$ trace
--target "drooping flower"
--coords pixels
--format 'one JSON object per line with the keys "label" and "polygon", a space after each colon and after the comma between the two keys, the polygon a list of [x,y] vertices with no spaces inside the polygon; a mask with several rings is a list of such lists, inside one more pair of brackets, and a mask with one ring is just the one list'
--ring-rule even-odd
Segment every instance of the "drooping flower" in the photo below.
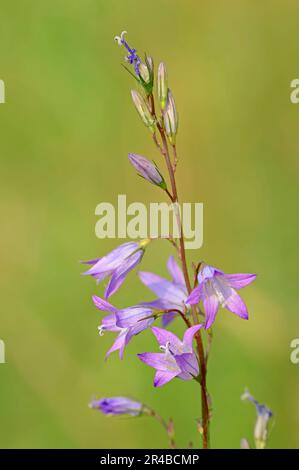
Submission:
{"label": "drooping flower", "polygon": [[94,304],[99,310],[109,312],[110,314],[102,319],[102,324],[98,327],[100,336],[102,336],[105,331],[116,332],[118,335],[112,346],[106,354],[105,359],[113,352],[119,350],[120,359],[122,359],[125,347],[133,337],[149,327],[153,323],[154,319],[152,315],[152,309],[145,307],[131,307],[123,309],[118,309],[106,301],[95,295],[92,298]]}
{"label": "drooping flower", "polygon": [[199,376],[199,367],[197,358],[193,350],[192,344],[193,338],[196,333],[203,326],[199,324],[191,327],[186,330],[182,341],[174,334],[166,330],[160,328],[154,327],[151,328],[160,346],[161,353],[147,353],[138,354],[139,359],[148,365],[156,369],[156,372],[154,380],[154,386],[159,387],[164,385],[175,377],[178,377],[184,380],[190,380]]}
{"label": "drooping flower", "polygon": [[166,184],[164,179],[159,170],[155,164],[144,157],[133,153],[129,153],[128,156],[130,162],[134,166],[137,171],[139,175],[151,183],[162,188],[162,189],[166,189]]}
{"label": "drooping flower", "polygon": [[[127,32],[123,31],[120,36],[115,36],[114,40],[115,39],[119,46],[125,47],[127,54],[125,57],[125,59],[129,64],[133,66],[135,77],[139,83],[143,86],[144,90],[148,96],[152,93],[154,77],[154,66],[152,57],[145,55],[144,63],[139,57],[135,48],[131,48],[127,42],[124,37]],[[127,69],[130,73],[132,72]]]}
{"label": "drooping flower", "polygon": [[142,412],[143,405],[141,403],[137,402],[125,397],[112,397],[110,398],[103,398],[99,400],[92,400],[89,406],[90,408],[100,410],[103,414],[113,416],[120,415],[124,415],[139,416]]}
{"label": "drooping flower", "polygon": [[256,274],[226,274],[214,267],[204,264],[198,275],[198,286],[194,288],[185,303],[190,305],[199,303],[202,300],[206,316],[205,329],[210,328],[214,321],[220,305],[221,306],[229,310],[243,319],[248,319],[248,314],[246,306],[244,302],[236,291],[248,285],[256,278]]}
{"label": "drooping flower", "polygon": [[124,31],[123,31],[120,36],[115,36],[115,40],[118,44],[120,46],[124,46],[127,51],[128,54],[125,58],[128,63],[132,65],[133,65],[136,75],[139,76],[139,67],[141,63],[141,60],[137,54],[137,50],[135,48],[131,48],[127,42],[124,38],[125,34],[128,32]]}
{"label": "drooping flower", "polygon": [[124,281],[128,273],[136,267],[140,262],[143,256],[146,245],[148,244],[150,240],[144,240],[140,242],[128,242],[121,245],[103,257],[84,262],[88,264],[94,265],[87,271],[82,274],[87,275],[91,275],[99,282],[107,277],[111,277],[105,291],[105,298],[107,299],[118,290]]}
{"label": "drooping flower", "polygon": [[265,405],[261,404],[250,394],[248,390],[245,390],[244,394],[241,397],[242,400],[248,400],[255,405],[257,416],[254,432],[254,437],[257,449],[261,449],[265,448],[267,440],[268,428],[268,423],[270,419],[273,415],[272,411]]}
{"label": "drooping flower", "polygon": [[170,310],[170,312],[162,316],[162,325],[165,327],[173,320],[177,313],[171,311],[171,309],[184,309],[186,300],[188,295],[183,273],[176,262],[173,256],[170,256],[167,263],[167,267],[169,272],[172,277],[172,282],[153,273],[147,272],[139,272],[140,280],[159,297],[157,299],[151,302],[147,302],[143,304],[156,308],[166,310]]}

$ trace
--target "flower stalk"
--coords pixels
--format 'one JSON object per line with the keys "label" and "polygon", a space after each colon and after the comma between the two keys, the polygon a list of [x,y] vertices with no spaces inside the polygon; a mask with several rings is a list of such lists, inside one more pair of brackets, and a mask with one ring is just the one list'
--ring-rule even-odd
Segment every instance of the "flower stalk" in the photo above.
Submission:
{"label": "flower stalk", "polygon": [[[195,381],[199,383],[201,392],[201,412],[197,424],[203,448],[209,449],[209,426],[211,415],[211,403],[207,388],[207,365],[212,343],[212,326],[221,307],[234,313],[243,320],[248,320],[247,307],[237,291],[248,285],[256,278],[256,274],[228,274],[201,261],[192,264],[194,278],[190,278],[187,262],[185,240],[177,190],[176,171],[178,160],[176,141],[178,126],[178,116],[174,99],[169,87],[165,63],[160,63],[157,74],[157,91],[160,114],[156,111],[154,93],[154,63],[152,58],[146,55],[143,63],[136,50],[127,43],[124,32],[114,38],[126,51],[125,59],[132,69],[125,67],[138,83],[141,89],[141,93],[135,90],[131,92],[134,105],[145,126],[150,129],[154,143],[162,156],[167,168],[169,189],[157,165],[151,160],[135,153],[129,153],[129,160],[139,175],[147,182],[165,191],[172,203],[178,230],[177,236],[156,237],[167,239],[176,250],[180,262],[178,265],[174,256],[170,256],[167,263],[167,269],[171,279],[162,277],[154,273],[143,271],[138,272],[140,281],[157,296],[154,300],[123,308],[119,308],[110,303],[110,297],[115,294],[123,284],[127,276],[141,263],[145,251],[152,238],[124,243],[106,255],[86,262],[91,266],[84,274],[93,277],[99,284],[105,279],[109,280],[102,298],[94,295],[92,299],[97,311],[109,313],[102,318],[99,327],[99,335],[115,333],[114,342],[106,354],[106,359],[111,353],[118,352],[121,360],[127,345],[134,337],[150,328],[158,343],[158,351],[138,353],[137,358],[155,370],[154,387],[161,387],[173,380]],[[92,402],[91,407],[98,409],[107,415],[124,415],[136,416],[147,415],[156,419],[166,431],[171,449],[176,447],[174,425],[172,419],[167,421],[154,410],[139,402],[123,397],[113,397]],[[244,397],[256,405],[257,415],[254,436],[257,447],[262,448],[266,445],[268,421],[273,414],[268,408],[258,403],[248,392]],[[179,316],[183,320],[185,327],[183,338],[178,338],[167,326]],[[162,328],[158,328],[153,323],[161,319]],[[207,339],[207,344],[205,349],[202,337],[203,331]]]}
{"label": "flower stalk", "polygon": [[[204,349],[200,331],[195,336],[200,367],[201,378],[200,382],[201,390],[201,402],[202,404],[201,411],[203,426],[203,431],[202,435],[203,443],[203,448],[206,449],[209,447],[209,414],[208,395],[206,381],[207,370]],[[169,175],[173,197],[172,202],[178,203],[179,202],[175,176],[175,169],[171,162],[166,135],[164,129],[158,120],[155,114],[155,105],[154,96],[151,94],[148,98],[149,106],[151,112],[155,117],[162,143],[162,147],[159,149],[164,157]],[[176,214],[179,219],[178,224],[180,227],[180,232],[179,247],[181,263],[188,294],[190,294],[192,290],[187,265],[186,254],[183,230],[179,213]],[[197,314],[195,306],[191,306],[193,323],[197,325],[198,321]]]}

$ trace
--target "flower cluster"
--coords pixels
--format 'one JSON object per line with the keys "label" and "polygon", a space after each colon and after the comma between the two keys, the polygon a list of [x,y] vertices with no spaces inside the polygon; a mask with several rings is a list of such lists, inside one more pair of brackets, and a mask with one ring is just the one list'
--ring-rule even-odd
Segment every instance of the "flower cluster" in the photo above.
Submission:
{"label": "flower cluster", "polygon": [[[166,279],[154,273],[143,271],[139,272],[139,280],[157,296],[152,301],[144,302],[128,307],[116,307],[107,301],[121,287],[129,273],[139,265],[152,240],[131,241],[121,245],[106,255],[86,262],[92,266],[83,274],[91,276],[99,283],[105,279],[109,280],[105,289],[104,298],[94,295],[93,302],[97,309],[108,314],[102,318],[98,331],[101,336],[107,332],[116,333],[116,338],[106,354],[106,358],[114,351],[118,351],[122,359],[125,347],[135,336],[150,328],[159,345],[159,352],[142,352],[137,355],[140,361],[155,369],[154,386],[161,387],[176,378],[186,381],[194,380],[200,383],[203,415],[201,416],[203,447],[208,447],[208,429],[210,417],[210,399],[207,390],[206,379],[208,351],[204,346],[202,335],[213,326],[220,307],[224,308],[244,319],[248,319],[247,308],[238,291],[249,284],[256,278],[256,274],[226,274],[222,271],[201,261],[193,266],[192,278],[187,264],[183,233],[178,240],[169,239],[175,249],[180,266],[173,255],[168,258],[167,267],[171,279]],[[139,175],[152,184],[163,189],[174,203],[178,203],[178,197],[175,174],[177,161],[176,138],[178,130],[178,116],[173,95],[169,88],[165,63],[159,63],[157,75],[157,101],[159,105],[159,112],[155,105],[154,88],[154,69],[153,60],[146,56],[143,63],[135,48],[131,48],[126,41],[124,32],[115,38],[118,44],[126,49],[126,60],[133,68],[133,75],[140,85],[141,91],[131,90],[133,102],[143,122],[151,131],[154,142],[166,165],[170,187],[169,191],[164,177],[156,164],[146,158],[135,153],[129,153],[129,160]],[[144,407],[139,403],[123,397],[115,397],[91,402],[91,408],[99,409],[105,414],[112,415],[127,414],[135,416],[140,415]],[[183,319],[185,330],[182,341],[168,329],[175,318]],[[155,326],[154,322],[162,318],[162,328]]]}

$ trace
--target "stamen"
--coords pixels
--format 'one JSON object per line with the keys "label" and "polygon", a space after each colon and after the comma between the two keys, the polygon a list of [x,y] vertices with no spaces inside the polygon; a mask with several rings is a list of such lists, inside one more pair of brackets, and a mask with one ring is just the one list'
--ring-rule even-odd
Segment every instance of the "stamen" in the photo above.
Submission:
{"label": "stamen", "polygon": [[98,328],[99,332],[99,335],[102,336],[104,335],[104,330],[106,329],[104,325],[100,325]]}
{"label": "stamen", "polygon": [[114,39],[118,44],[120,46],[122,46],[125,41],[124,40],[124,35],[127,34],[127,31],[123,31],[120,36],[115,36]]}
{"label": "stamen", "polygon": [[166,353],[170,353],[170,342],[168,341],[164,347],[164,345],[160,345],[160,350]]}

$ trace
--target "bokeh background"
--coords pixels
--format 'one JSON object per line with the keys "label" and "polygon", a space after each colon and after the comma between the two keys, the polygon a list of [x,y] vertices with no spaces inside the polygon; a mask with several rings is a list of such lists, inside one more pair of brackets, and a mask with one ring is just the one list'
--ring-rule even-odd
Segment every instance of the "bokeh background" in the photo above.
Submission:
{"label": "bokeh background", "polygon": [[[101,256],[120,242],[95,238],[95,206],[101,201],[116,202],[117,194],[126,194],[129,201],[159,201],[165,195],[136,176],[127,161],[128,150],[160,161],[149,135],[131,105],[129,89],[136,85],[120,65],[124,54],[112,40],[125,28],[132,45],[167,63],[170,83],[180,113],[178,185],[182,200],[204,202],[204,244],[201,250],[188,252],[189,260],[203,260],[228,272],[257,272],[258,280],[242,292],[251,314],[248,323],[223,310],[218,314],[209,366],[208,386],[213,400],[212,447],[238,447],[242,436],[252,440],[255,411],[252,406],[239,400],[245,386],[275,412],[268,447],[299,447],[299,367],[290,362],[290,341],[299,336],[297,235],[298,141],[299,106],[290,103],[290,81],[299,76],[298,2],[289,0],[203,1],[153,0],[145,5],[137,1],[69,0],[0,0],[0,37],[1,77],[6,83],[6,103],[0,106],[1,196],[1,300],[0,337],[6,342],[6,365],[0,365],[0,447],[149,448],[168,446],[163,430],[148,418],[110,419],[87,407],[91,397],[126,395],[141,399],[175,421],[179,446],[186,446],[190,440],[200,445],[195,420],[199,415],[199,385],[176,380],[161,389],[152,388],[153,370],[136,359],[137,352],[154,350],[155,342],[149,331],[131,341],[122,362],[113,354],[105,364],[103,356],[113,340],[113,334],[96,335],[101,315],[92,304],[90,295],[104,291],[89,278],[82,277],[79,260]],[[112,300],[118,306],[127,306],[152,297],[133,273]],[[142,269],[166,274],[166,261],[172,249],[167,243],[155,243],[144,258]],[[178,334],[183,330],[178,320],[173,328]]]}

